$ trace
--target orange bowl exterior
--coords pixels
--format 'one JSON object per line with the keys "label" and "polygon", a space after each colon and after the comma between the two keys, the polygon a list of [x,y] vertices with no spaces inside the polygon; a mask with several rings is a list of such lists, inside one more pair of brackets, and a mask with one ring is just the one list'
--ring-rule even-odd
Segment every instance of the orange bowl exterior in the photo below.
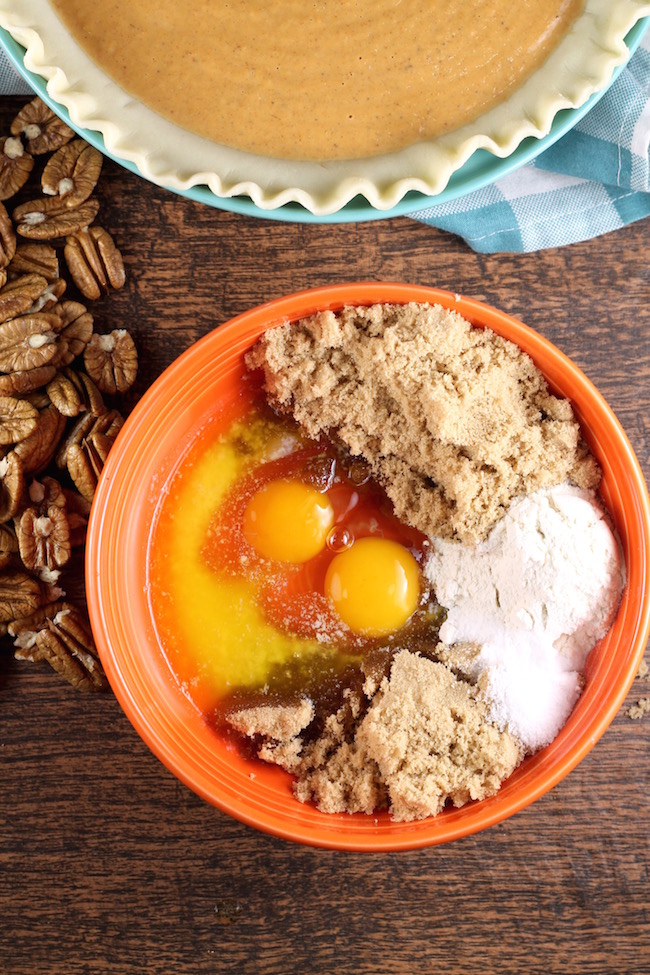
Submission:
{"label": "orange bowl exterior", "polygon": [[[181,355],[150,387],[127,420],[109,456],[93,502],[87,542],[86,581],[90,619],[101,659],[118,701],[141,737],[174,775],[219,809],[254,827],[283,838],[320,847],[361,851],[387,851],[413,849],[446,842],[489,827],[532,803],[566,776],[594,746],[615,716],[638,670],[650,629],[650,600],[647,575],[650,546],[650,504],[641,469],[625,434],[609,406],[583,373],[550,342],[517,320],[482,303],[441,290],[398,283],[354,283],[301,292],[254,308],[215,329]],[[337,309],[346,304],[434,302],[459,312],[473,324],[490,328],[523,348],[543,372],[553,392],[570,399],[588,442],[603,469],[601,494],[620,535],[627,565],[627,583],[618,614],[608,634],[591,652],[585,669],[586,687],[568,721],[552,744],[524,762],[492,798],[413,823],[393,823],[385,812],[374,815],[325,814],[293,798],[290,777],[279,769],[245,760],[233,747],[216,736],[176,682],[158,636],[149,601],[149,544],[161,496],[193,439],[207,421],[223,415],[224,425],[245,400],[243,355],[267,328],[326,309]]]}

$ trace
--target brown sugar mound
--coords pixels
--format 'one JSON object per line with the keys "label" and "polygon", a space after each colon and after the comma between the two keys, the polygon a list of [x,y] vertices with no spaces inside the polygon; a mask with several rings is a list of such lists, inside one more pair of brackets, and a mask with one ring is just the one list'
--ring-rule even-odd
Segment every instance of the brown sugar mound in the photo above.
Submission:
{"label": "brown sugar mound", "polygon": [[[444,665],[403,649],[394,656],[389,675],[379,683],[369,677],[362,690],[348,690],[340,709],[326,718],[321,735],[304,743],[300,734],[282,739],[267,736],[258,750],[259,756],[292,772],[297,778],[293,791],[302,802],[312,801],[323,813],[371,812],[387,807],[395,821],[407,821],[437,815],[448,801],[457,806],[494,795],[524,756],[520,744],[506,731],[500,731],[487,720],[487,706],[478,698],[476,688],[457,677]],[[247,734],[263,735],[263,727],[247,720]]]}
{"label": "brown sugar mound", "polygon": [[438,814],[449,800],[455,806],[494,795],[505,778],[511,774],[522,758],[522,748],[509,733],[500,731],[487,720],[487,705],[477,698],[473,686],[459,679],[443,664],[434,662],[404,650],[396,656],[390,676],[371,706],[356,735],[356,742],[376,763],[389,794],[392,818],[400,822]]}
{"label": "brown sugar mound", "polygon": [[427,534],[474,542],[484,538],[514,498],[567,480],[590,489],[600,481],[598,467],[586,448],[569,401],[552,396],[540,371],[520,348],[487,329],[474,327],[456,313],[435,305],[411,303],[402,305],[385,304],[321,312],[292,324],[288,323],[267,331],[247,357],[247,367],[264,369],[264,387],[273,406],[292,414],[311,438],[326,434],[344,444],[352,454],[364,457],[389,496],[400,519]]}

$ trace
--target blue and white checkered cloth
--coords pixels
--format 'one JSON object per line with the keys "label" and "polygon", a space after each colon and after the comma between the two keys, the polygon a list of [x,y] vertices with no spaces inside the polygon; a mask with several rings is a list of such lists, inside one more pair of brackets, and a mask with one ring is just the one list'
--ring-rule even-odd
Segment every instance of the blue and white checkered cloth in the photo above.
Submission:
{"label": "blue and white checkered cloth", "polygon": [[[430,207],[411,214],[414,219],[461,236],[473,250],[484,252],[526,252],[565,245],[593,238],[650,215],[650,30],[639,47],[608,92],[568,133],[534,160],[495,183],[451,202]],[[0,51],[0,94],[27,94],[30,90]]]}
{"label": "blue and white checkered cloth", "polygon": [[4,95],[25,95],[30,94],[31,90],[23,79],[16,73],[4,52],[0,50],[0,97]]}

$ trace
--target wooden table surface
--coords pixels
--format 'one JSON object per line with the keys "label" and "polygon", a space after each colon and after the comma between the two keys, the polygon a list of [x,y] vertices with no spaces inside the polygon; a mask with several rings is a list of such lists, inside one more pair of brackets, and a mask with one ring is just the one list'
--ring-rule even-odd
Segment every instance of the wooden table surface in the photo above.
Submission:
{"label": "wooden table surface", "polygon": [[[234,973],[240,975],[407,975],[443,971],[453,975],[560,975],[642,975],[650,972],[649,859],[650,846],[649,757],[650,716],[631,721],[626,708],[650,692],[649,683],[636,679],[625,704],[604,737],[582,763],[553,791],[504,823],[464,840],[422,851],[377,855],[331,852],[293,845],[241,825],[199,799],[167,771],[136,734],[111,694],[77,693],[46,665],[15,661],[10,639],[4,637],[0,663],[0,971],[12,975],[97,975]],[[538,329],[575,360],[608,399],[626,429],[647,476],[650,471],[650,225],[645,221],[584,244],[527,255],[477,256],[461,240],[404,218],[351,225],[303,225],[247,218],[196,204],[154,187],[106,161],[99,189],[101,223],[116,237],[129,274],[125,288],[92,306],[101,330],[125,326],[136,336],[141,366],[131,404],[178,354],[206,332],[249,307],[299,289],[348,280],[396,280],[436,286],[486,300]],[[17,105],[5,99],[0,122],[13,117]]]}

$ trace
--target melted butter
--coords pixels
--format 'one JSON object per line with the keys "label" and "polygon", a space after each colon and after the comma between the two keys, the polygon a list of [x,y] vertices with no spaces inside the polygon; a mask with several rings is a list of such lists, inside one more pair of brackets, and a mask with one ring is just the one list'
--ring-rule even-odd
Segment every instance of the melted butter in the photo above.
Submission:
{"label": "melted butter", "polygon": [[152,543],[150,578],[151,601],[159,634],[174,673],[199,708],[205,708],[232,687],[264,685],[269,674],[290,661],[316,653],[322,658],[323,646],[314,640],[307,640],[278,629],[266,620],[256,602],[254,585],[246,579],[213,572],[201,555],[210,522],[226,492],[251,462],[258,461],[274,442],[271,435],[264,446],[264,424],[247,430],[236,425],[228,438],[195,448],[195,454],[174,479],[160,512]]}
{"label": "melted butter", "polygon": [[583,8],[583,0],[537,0],[526,4],[503,0],[287,0],[230,0],[213,4],[200,0],[101,0],[52,0],[53,5],[73,36],[101,68],[134,97],[169,120],[215,142],[262,155],[288,159],[320,160],[351,159],[388,153],[438,136],[471,121],[503,100],[543,63]]}

